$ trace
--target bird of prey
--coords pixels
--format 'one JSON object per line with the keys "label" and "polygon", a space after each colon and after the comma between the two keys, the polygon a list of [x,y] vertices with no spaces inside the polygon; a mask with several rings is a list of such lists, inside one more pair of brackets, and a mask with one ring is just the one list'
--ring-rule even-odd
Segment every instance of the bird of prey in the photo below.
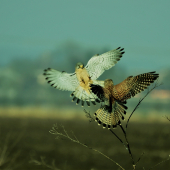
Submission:
{"label": "bird of prey", "polygon": [[80,103],[81,100],[81,105],[84,106],[84,101],[86,102],[89,107],[91,101],[95,106],[96,102],[100,102],[97,96],[93,93],[91,93],[90,88],[90,84],[100,85],[103,86],[103,81],[100,81],[96,80],[104,71],[109,69],[115,65],[120,59],[124,53],[124,48],[119,47],[116,49],[112,50],[100,55],[98,54],[95,55],[90,59],[85,67],[83,63],[77,63],[75,68],[75,72],[70,74],[71,73],[67,73],[64,71],[61,72],[57,70],[49,68],[44,70],[44,74],[46,78],[46,79],[51,86],[60,90],[73,91],[71,95],[73,98],[72,102],[73,101],[77,100],[76,104]]}
{"label": "bird of prey", "polygon": [[107,129],[114,128],[121,123],[120,119],[124,120],[124,116],[122,115],[126,114],[127,107],[125,106],[127,98],[128,99],[129,99],[139,93],[145,89],[159,77],[159,75],[154,72],[150,72],[142,74],[135,76],[130,76],[127,78],[122,82],[116,85],[114,85],[112,80],[107,78],[104,82],[104,86],[97,85],[91,84],[91,90],[94,94],[98,96],[101,101],[104,102],[104,105],[100,105],[102,106],[95,112],[96,121],[97,121],[99,125],[102,124],[104,129],[105,127],[109,128]]}

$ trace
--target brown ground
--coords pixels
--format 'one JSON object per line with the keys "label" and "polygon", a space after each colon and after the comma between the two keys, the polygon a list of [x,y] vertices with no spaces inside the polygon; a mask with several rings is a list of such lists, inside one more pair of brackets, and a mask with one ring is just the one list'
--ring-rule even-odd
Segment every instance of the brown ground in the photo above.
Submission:
{"label": "brown ground", "polygon": [[[20,118],[14,117],[1,117],[0,120],[0,169],[14,169],[29,170],[48,169],[52,168],[54,162],[56,167],[61,170],[108,170],[112,169],[116,170],[121,169],[112,162],[98,153],[92,150],[66,139],[55,139],[56,136],[49,133],[49,131],[54,123],[63,124],[69,135],[73,137],[70,131],[72,130],[80,142],[87,144],[88,146],[98,150],[105,154],[118,163],[127,170],[132,169],[132,164],[128,152],[122,144],[110,131],[99,126],[95,122],[89,123],[87,119],[83,120],[78,118],[71,119],[47,118],[44,119],[40,118],[32,118],[24,117]],[[163,123],[146,123],[130,121],[127,133],[132,153],[135,161],[138,159],[143,152],[145,153],[137,165],[136,169],[143,170],[147,170],[151,167],[164,160],[167,159],[170,154],[170,123],[168,120]],[[157,170],[166,170],[170,169],[170,160],[169,160],[152,169]],[[119,127],[114,131],[124,140],[122,133]],[[47,165],[44,166],[40,165],[40,160],[42,157]],[[34,164],[36,159],[38,165]]]}

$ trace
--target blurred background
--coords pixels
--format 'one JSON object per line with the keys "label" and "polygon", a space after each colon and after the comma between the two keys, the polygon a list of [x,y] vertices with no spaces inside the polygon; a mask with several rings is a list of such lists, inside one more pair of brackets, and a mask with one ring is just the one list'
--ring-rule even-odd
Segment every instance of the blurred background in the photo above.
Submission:
{"label": "blurred background", "polygon": [[[115,84],[119,83],[129,76],[152,71],[155,71],[161,75],[158,82],[163,84],[150,93],[140,106],[131,119],[132,123],[140,123],[142,128],[146,128],[145,123],[153,123],[152,125],[156,126],[160,124],[166,129],[170,128],[168,120],[163,116],[169,116],[170,104],[170,43],[170,21],[169,23],[170,13],[169,8],[170,2],[154,0],[148,1],[117,1],[109,0],[105,1],[99,0],[82,0],[62,1],[52,0],[48,1],[44,0],[29,0],[24,1],[20,0],[10,1],[0,0],[0,106],[1,132],[5,139],[6,132],[16,133],[27,132],[27,137],[21,137],[26,145],[14,149],[19,150],[23,150],[28,152],[42,154],[42,152],[46,154],[54,150],[56,144],[53,136],[48,133],[53,123],[60,121],[70,128],[68,121],[77,122],[82,120],[84,129],[89,128],[88,120],[82,108],[71,101],[70,92],[56,90],[47,83],[43,75],[43,70],[49,67],[62,71],[73,73],[77,62],[83,62],[85,65],[92,56],[96,54],[100,54],[116,48],[120,46],[125,48],[125,53],[121,59],[112,69],[105,71],[103,75],[99,77],[99,81],[107,78],[111,78]],[[39,141],[44,138],[44,132],[40,127],[46,128],[46,137],[54,143],[51,148],[45,149],[46,143],[42,143],[42,147],[30,148]],[[128,105],[127,119],[139,100],[147,91],[128,101]],[[23,154],[18,154],[17,158],[13,163],[20,167],[23,161],[27,162],[31,155],[21,161],[20,156]],[[90,127],[96,130],[96,133],[104,133],[101,127],[95,123]],[[88,159],[81,159],[89,166],[84,169],[92,168],[98,165],[89,163]],[[155,163],[167,156],[160,146],[160,149],[164,156],[154,159]],[[80,169],[75,166],[79,163],[75,162],[72,167],[68,157],[69,169]],[[93,114],[98,107],[93,106],[89,108],[84,107]],[[65,165],[66,156],[61,164],[60,168]],[[78,136],[84,131],[79,129]],[[153,127],[153,134],[158,132]],[[53,152],[52,156],[55,160],[56,156]],[[103,167],[106,167],[107,163],[103,162]],[[145,145],[140,149],[143,151]],[[31,138],[34,141],[28,142]],[[110,132],[107,136],[110,137]],[[1,166],[5,163],[0,163]],[[30,163],[27,168],[30,168]],[[31,129],[38,129],[37,131]],[[101,147],[103,146],[101,141]]]}

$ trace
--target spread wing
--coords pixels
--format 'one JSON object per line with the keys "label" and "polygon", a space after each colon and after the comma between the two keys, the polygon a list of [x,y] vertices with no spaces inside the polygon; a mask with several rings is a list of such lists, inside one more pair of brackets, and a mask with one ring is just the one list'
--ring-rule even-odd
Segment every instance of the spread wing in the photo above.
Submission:
{"label": "spread wing", "polygon": [[123,51],[124,49],[119,47],[119,48],[112,50],[101,55],[96,55],[91,58],[88,62],[85,68],[86,68],[92,80],[96,80],[104,71],[109,69],[115,65],[120,59],[125,52]]}
{"label": "spread wing", "polygon": [[77,87],[79,84],[79,82],[78,81],[75,73],[70,74],[65,72],[61,72],[54,69],[49,68],[44,70],[44,74],[49,84],[55,88],[60,89],[58,90],[74,91]]}
{"label": "spread wing", "polygon": [[[95,94],[89,92],[88,94],[79,84],[79,82],[77,78],[76,73],[70,74],[69,74],[65,72],[61,72],[54,69],[49,68],[44,70],[44,74],[49,84],[55,88],[62,90],[73,91],[71,95],[73,97],[72,101],[76,101],[76,104],[82,103],[81,104],[83,107],[85,103],[86,102],[89,107],[91,102],[92,103],[95,105],[96,105],[96,102],[100,102]],[[93,83],[103,85],[104,82],[102,81],[97,81],[97,80]]]}
{"label": "spread wing", "polygon": [[155,72],[148,72],[150,73],[146,73],[135,76],[134,77],[132,76],[129,77],[122,82],[114,86],[114,91],[113,89],[115,99],[123,101],[135,96],[138,92],[139,93],[145,89],[159,77],[159,74],[155,74]]}

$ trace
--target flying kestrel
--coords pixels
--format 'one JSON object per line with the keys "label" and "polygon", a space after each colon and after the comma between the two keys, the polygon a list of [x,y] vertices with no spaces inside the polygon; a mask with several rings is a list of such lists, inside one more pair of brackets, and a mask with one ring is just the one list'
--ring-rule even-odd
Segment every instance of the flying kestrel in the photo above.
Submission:
{"label": "flying kestrel", "polygon": [[104,86],[103,81],[100,81],[96,80],[104,71],[109,69],[115,65],[120,59],[124,53],[124,49],[119,47],[119,48],[110,51],[100,55],[98,54],[94,56],[90,59],[85,67],[83,63],[77,63],[75,68],[75,72],[70,74],[71,73],[62,72],[49,68],[44,70],[44,74],[49,84],[55,88],[59,89],[60,90],[73,91],[71,95],[73,98],[72,102],[73,101],[77,100],[76,104],[80,103],[81,100],[81,105],[84,106],[84,101],[86,101],[87,105],[90,106],[90,102],[92,102],[95,106],[95,101],[100,102],[95,94],[90,92],[90,84],[101,85],[99,86]]}
{"label": "flying kestrel", "polygon": [[101,101],[104,102],[104,105],[100,105],[102,106],[95,112],[96,120],[100,126],[101,123],[102,124],[104,129],[106,126],[109,130],[112,126],[114,128],[121,123],[120,119],[124,120],[124,118],[123,114],[126,114],[126,111],[127,107],[123,104],[126,104],[126,100],[129,99],[139,93],[145,89],[159,77],[159,74],[155,74],[155,72],[148,72],[150,73],[146,73],[135,76],[130,76],[127,78],[122,82],[116,85],[114,85],[112,80],[107,78],[104,82],[104,86],[97,85],[91,84],[90,86],[93,93],[98,96]]}

